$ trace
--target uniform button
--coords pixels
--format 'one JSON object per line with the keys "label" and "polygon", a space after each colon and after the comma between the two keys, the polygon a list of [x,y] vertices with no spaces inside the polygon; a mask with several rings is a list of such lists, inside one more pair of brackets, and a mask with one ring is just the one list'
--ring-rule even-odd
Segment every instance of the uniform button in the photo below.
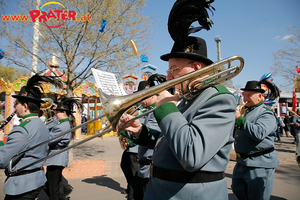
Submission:
{"label": "uniform button", "polygon": [[240,127],[237,128],[240,129]]}
{"label": "uniform button", "polygon": [[233,142],[236,144],[237,144],[237,142]]}
{"label": "uniform button", "polygon": [[154,149],[157,150],[157,148]]}

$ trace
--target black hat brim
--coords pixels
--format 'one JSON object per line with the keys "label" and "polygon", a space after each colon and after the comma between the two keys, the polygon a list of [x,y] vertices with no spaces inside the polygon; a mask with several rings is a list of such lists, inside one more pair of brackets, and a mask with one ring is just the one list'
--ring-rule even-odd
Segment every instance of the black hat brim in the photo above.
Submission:
{"label": "black hat brim", "polygon": [[246,91],[253,91],[263,93],[265,93],[265,90],[263,89],[258,89],[260,88],[254,89],[241,88],[241,90]]}
{"label": "black hat brim", "polygon": [[36,103],[34,104],[46,103],[46,102],[40,99],[33,98],[29,96],[16,95],[12,95],[12,97],[22,101]]}
{"label": "black hat brim", "polygon": [[163,61],[167,61],[171,58],[182,58],[189,59],[205,63],[205,64],[209,65],[213,63],[213,61],[205,57],[198,54],[181,52],[173,52],[175,53],[171,53],[165,54],[160,57]]}

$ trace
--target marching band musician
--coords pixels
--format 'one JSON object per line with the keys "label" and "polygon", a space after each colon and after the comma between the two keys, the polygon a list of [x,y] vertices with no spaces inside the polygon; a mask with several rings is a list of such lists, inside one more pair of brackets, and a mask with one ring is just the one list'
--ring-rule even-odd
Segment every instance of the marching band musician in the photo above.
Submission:
{"label": "marching band musician", "polygon": [[[149,149],[148,147],[139,145],[138,150],[138,160],[139,164],[137,172],[134,178],[134,185],[133,189],[134,191],[133,196],[135,200],[139,200],[143,199],[149,180],[150,176],[150,166],[152,159],[154,146],[153,147]],[[145,124],[146,126],[150,127],[155,130],[160,131],[158,125],[154,116],[153,113],[149,113],[146,117],[142,118],[140,118],[141,123]],[[143,107],[143,111],[146,111],[154,108],[155,107],[155,103],[157,96],[155,95],[153,96],[148,98],[140,102]],[[150,86],[150,87],[155,85],[153,84],[149,85],[148,81],[142,81],[139,83],[138,90],[136,91],[141,91]],[[165,76],[163,75],[154,74],[150,76],[148,80],[151,80],[158,76],[163,77],[165,82]],[[129,139],[133,140],[132,135],[128,135]],[[153,142],[153,146],[156,143],[154,142]]]}
{"label": "marching band musician", "polygon": [[[68,151],[66,151],[48,159],[45,164],[47,166],[47,170],[46,174],[47,180],[46,186],[50,200],[58,200],[67,199],[64,189],[62,181],[64,179],[62,175],[62,170],[67,166],[68,162]],[[63,133],[67,131],[76,126],[75,118],[72,113],[74,112],[73,109],[75,104],[81,113],[83,109],[82,104],[77,99],[71,98],[60,98],[56,108],[53,109],[58,120],[59,124],[51,129],[50,134],[50,139]],[[68,146],[71,140],[75,136],[75,132],[70,133],[62,136],[56,139],[49,142],[48,145],[50,150],[48,155],[51,155]]]}
{"label": "marching band musician", "polygon": [[[199,92],[190,99],[183,98],[181,102],[177,105],[179,98],[178,94],[173,95],[166,91],[157,94],[156,107],[153,114],[162,132],[159,132],[141,124],[137,119],[124,126],[125,130],[131,132],[136,135],[138,144],[142,145],[147,143],[153,134],[159,134],[154,150],[152,166],[153,170],[147,188],[144,199],[205,199],[209,200],[214,199],[228,199],[227,184],[224,172],[229,161],[229,154],[233,141],[232,135],[234,127],[236,107],[236,98],[224,86],[218,85],[214,86],[208,86],[199,90]],[[161,59],[169,62],[169,68],[167,78],[169,80],[179,77],[191,72],[204,68],[208,65],[214,63],[207,56],[206,42],[203,39],[189,36],[181,43],[175,41],[171,53],[161,56]],[[132,117],[122,115],[119,121],[123,123]],[[185,81],[181,90],[182,93],[186,92]],[[175,86],[175,89],[181,89],[180,84]]]}
{"label": "marching band musician", "polygon": [[[42,89],[40,82],[50,82],[54,80],[50,77],[44,77],[37,74],[28,79],[27,86],[23,86],[17,95],[12,95],[16,100],[14,106],[17,116],[23,119],[21,123],[13,128],[8,135],[5,145],[0,147],[0,168],[4,169],[8,167],[11,158],[16,154],[40,143],[47,140],[49,137],[49,132],[46,126],[38,117],[38,113],[40,109],[40,105],[45,102],[41,100],[41,93],[40,88]],[[46,177],[42,167],[44,163],[40,162],[24,170],[12,175],[6,171],[7,178],[4,185],[5,200],[22,199],[30,199],[35,200],[46,181]],[[34,149],[17,158],[13,163],[13,170],[19,169],[43,158],[47,156],[47,143]]]}
{"label": "marching band musician", "polygon": [[261,199],[265,200],[270,199],[271,193],[272,191],[275,168],[279,163],[279,160],[276,152],[274,149],[274,142],[276,135],[277,123],[273,111],[263,104],[262,95],[266,91],[261,88],[260,82],[256,81],[247,81],[245,88],[242,88],[244,101],[246,107],[244,116],[243,117],[238,109],[236,112],[236,119],[235,148],[237,156],[236,161],[237,162],[233,172],[232,183],[232,191],[240,200],[245,199]]}
{"label": "marching band musician", "polygon": [[[48,126],[49,131],[51,131],[53,127],[57,126],[59,123],[59,122],[55,114],[54,113],[54,109],[56,109],[58,101],[53,101],[51,108],[52,121],[49,122],[51,123],[47,123],[47,128]],[[61,181],[64,193],[64,196],[68,196],[73,190],[74,188],[68,183],[67,179],[63,176]],[[47,195],[49,196],[49,191],[47,185],[47,181],[43,188]]]}

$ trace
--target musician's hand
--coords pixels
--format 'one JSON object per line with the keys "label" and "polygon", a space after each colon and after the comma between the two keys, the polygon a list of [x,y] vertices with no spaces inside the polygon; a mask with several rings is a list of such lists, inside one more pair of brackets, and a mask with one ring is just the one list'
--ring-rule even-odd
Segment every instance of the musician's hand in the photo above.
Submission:
{"label": "musician's hand", "polygon": [[4,133],[3,129],[0,129],[0,141],[3,141],[4,137]]}
{"label": "musician's hand", "polygon": [[[142,125],[138,119],[135,119],[137,120],[132,121],[128,123],[127,123],[121,127],[121,128],[117,130],[119,131],[124,130],[132,133],[136,135],[138,135],[139,134],[142,127]],[[135,116],[129,115],[125,115],[123,114],[120,119],[120,122],[123,123],[127,122],[128,120],[133,118]]]}
{"label": "musician's hand", "polygon": [[241,115],[240,110],[238,108],[236,111],[236,118],[234,119],[238,119]]}
{"label": "musician's hand", "polygon": [[173,102],[176,106],[179,100],[179,95],[177,94],[173,95],[171,94],[167,91],[164,91],[162,92],[158,94],[157,93],[156,106],[157,107],[162,104],[168,102]]}

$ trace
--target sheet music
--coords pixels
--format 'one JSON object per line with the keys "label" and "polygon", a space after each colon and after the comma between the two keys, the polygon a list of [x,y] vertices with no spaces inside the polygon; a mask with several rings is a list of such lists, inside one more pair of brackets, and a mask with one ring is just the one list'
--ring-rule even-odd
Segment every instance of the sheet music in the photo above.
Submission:
{"label": "sheet music", "polygon": [[121,96],[123,95],[121,91],[115,75],[114,73],[106,72],[101,70],[95,69],[92,68],[92,72],[98,89],[100,89],[105,93],[109,95],[117,96]]}

